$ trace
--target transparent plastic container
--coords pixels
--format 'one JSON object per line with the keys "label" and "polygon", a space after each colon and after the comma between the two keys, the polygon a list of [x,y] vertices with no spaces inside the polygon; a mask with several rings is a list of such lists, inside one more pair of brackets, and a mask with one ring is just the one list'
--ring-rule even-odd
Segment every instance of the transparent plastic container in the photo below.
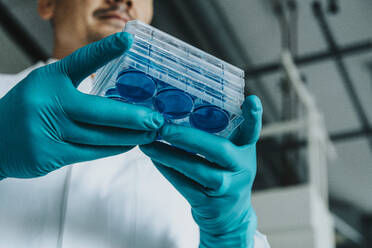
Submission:
{"label": "transparent plastic container", "polygon": [[225,79],[231,78],[235,82],[240,85],[244,85],[244,71],[207,53],[184,42],[151,26],[137,20],[135,21],[128,22],[124,30],[134,35],[135,39],[140,40],[144,40],[148,42],[149,46],[157,46],[162,48],[166,51],[168,51],[174,56],[185,59],[195,68],[205,68],[210,73],[214,73]]}
{"label": "transparent plastic container", "polygon": [[136,21],[127,22],[125,31],[131,33],[134,38],[133,45],[127,53],[106,65],[97,72],[91,93],[127,103],[149,107],[161,113],[167,121],[172,123],[196,128],[225,137],[229,136],[235,128],[241,124],[243,120],[241,108],[244,98],[244,71],[202,51],[146,24]]}

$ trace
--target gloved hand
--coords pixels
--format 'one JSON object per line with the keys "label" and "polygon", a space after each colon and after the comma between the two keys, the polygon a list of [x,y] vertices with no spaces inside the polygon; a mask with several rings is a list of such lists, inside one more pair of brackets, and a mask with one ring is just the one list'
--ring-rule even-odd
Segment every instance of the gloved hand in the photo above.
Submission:
{"label": "gloved hand", "polygon": [[101,97],[81,93],[76,88],[83,79],[95,72],[98,68],[127,51],[130,47],[133,39],[129,33],[118,33],[84,47],[58,62],[42,67],[31,72],[25,79],[20,82],[6,95],[0,99],[0,177],[32,178],[44,175],[63,166],[78,162],[91,160],[114,155],[130,150],[134,145],[150,143],[155,140],[157,129],[161,127],[164,121],[161,115],[147,108],[124,103]]}
{"label": "gloved hand", "polygon": [[[160,142],[140,146],[141,150],[150,157],[158,169],[190,203],[193,217],[200,229],[200,247],[210,247],[214,248],[223,247],[254,247],[254,236],[257,224],[256,216],[251,204],[251,190],[256,172],[256,143],[260,135],[262,112],[262,104],[257,96],[248,96],[243,106],[243,113],[245,121],[230,138],[230,140],[192,128],[166,124],[160,129],[160,135],[166,141],[181,149],[176,148]],[[203,157],[189,153],[184,150],[204,156]]]}

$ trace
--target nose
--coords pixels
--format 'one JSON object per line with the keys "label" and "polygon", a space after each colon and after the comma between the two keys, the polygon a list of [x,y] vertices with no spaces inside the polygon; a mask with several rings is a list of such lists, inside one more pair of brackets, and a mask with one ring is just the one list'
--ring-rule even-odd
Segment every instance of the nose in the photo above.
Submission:
{"label": "nose", "polygon": [[127,8],[131,8],[133,4],[132,0],[106,0],[107,3],[112,4],[125,4]]}

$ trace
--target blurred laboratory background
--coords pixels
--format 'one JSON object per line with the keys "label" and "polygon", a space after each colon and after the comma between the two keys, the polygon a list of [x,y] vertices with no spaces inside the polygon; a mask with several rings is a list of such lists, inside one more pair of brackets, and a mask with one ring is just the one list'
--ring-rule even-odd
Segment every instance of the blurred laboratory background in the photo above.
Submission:
{"label": "blurred laboratory background", "polygon": [[[372,1],[366,0],[194,0],[155,0],[155,14],[153,25],[245,70],[246,74],[246,94],[256,94],[261,98],[264,106],[263,129],[258,146],[258,170],[254,188],[253,201],[259,220],[259,230],[266,234],[273,248],[333,248],[372,247],[372,25]],[[52,32],[50,24],[39,20],[36,9],[36,0],[0,0],[0,73],[16,73],[40,60],[45,60],[50,56],[52,48]]]}

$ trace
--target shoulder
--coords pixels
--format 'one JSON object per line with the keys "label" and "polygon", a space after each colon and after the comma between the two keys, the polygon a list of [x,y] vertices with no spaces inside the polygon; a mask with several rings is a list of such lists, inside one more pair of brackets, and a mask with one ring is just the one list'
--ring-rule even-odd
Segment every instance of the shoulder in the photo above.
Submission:
{"label": "shoulder", "polygon": [[39,62],[29,67],[18,73],[14,74],[4,74],[0,73],[0,98],[2,97],[9,91],[19,82],[23,79],[33,70],[46,64],[42,62]]}
{"label": "shoulder", "polygon": [[0,74],[0,98],[2,97],[9,91],[20,81],[27,75],[20,75],[20,73],[16,74]]}

